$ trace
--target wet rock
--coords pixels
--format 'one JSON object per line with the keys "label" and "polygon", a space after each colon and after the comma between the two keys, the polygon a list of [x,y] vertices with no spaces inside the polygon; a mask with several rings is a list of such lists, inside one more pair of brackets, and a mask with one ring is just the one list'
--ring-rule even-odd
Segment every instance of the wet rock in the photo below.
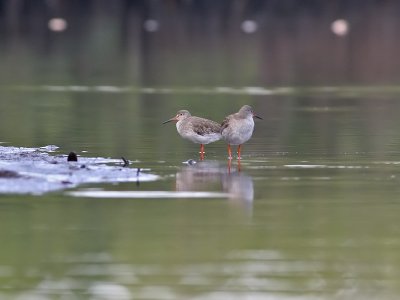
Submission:
{"label": "wet rock", "polygon": [[72,161],[77,162],[78,160],[78,158],[75,152],[70,152],[68,155],[67,160],[68,162]]}
{"label": "wet rock", "polygon": [[182,164],[191,165],[195,165],[197,163],[194,159],[190,159],[181,163],[184,163]]}
{"label": "wet rock", "polygon": [[11,171],[7,170],[0,170],[0,178],[16,178],[21,176],[16,172]]}

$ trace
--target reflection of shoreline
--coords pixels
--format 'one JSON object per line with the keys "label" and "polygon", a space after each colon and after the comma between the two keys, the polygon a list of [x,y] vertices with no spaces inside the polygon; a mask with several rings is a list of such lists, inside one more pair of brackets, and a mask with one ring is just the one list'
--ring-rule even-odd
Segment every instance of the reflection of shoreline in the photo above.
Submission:
{"label": "reflection of shoreline", "polygon": [[240,171],[240,163],[237,169],[232,169],[230,165],[226,166],[216,161],[202,161],[195,164],[182,167],[176,175],[176,191],[220,191],[228,193],[228,198],[237,202],[241,202],[247,206],[252,204],[254,197],[254,190],[252,177]]}

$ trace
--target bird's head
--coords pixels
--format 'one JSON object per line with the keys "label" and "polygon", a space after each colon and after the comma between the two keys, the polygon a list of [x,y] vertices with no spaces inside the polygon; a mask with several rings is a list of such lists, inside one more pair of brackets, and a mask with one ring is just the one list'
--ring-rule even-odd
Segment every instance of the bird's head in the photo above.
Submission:
{"label": "bird's head", "polygon": [[186,118],[191,116],[190,112],[186,110],[181,110],[177,112],[176,116],[170,119],[163,122],[163,124],[165,124],[169,122],[175,121],[176,122],[186,119]]}

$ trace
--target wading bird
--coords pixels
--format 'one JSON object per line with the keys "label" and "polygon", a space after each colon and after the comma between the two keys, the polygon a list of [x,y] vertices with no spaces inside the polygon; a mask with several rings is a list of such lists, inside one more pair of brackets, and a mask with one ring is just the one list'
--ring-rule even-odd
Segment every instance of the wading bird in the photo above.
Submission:
{"label": "wading bird", "polygon": [[176,116],[162,123],[164,124],[173,121],[177,122],[176,127],[178,132],[182,138],[192,141],[194,143],[200,144],[200,159],[203,160],[204,158],[204,145],[217,141],[221,139],[221,126],[216,122],[203,118],[192,116],[189,111],[185,110],[178,111]]}
{"label": "wading bird", "polygon": [[222,137],[228,144],[228,153],[229,159],[232,159],[231,145],[238,145],[237,151],[238,159],[241,159],[241,145],[246,142],[251,138],[254,128],[254,122],[253,118],[263,119],[255,114],[254,113],[252,107],[248,105],[244,105],[238,112],[227,116],[224,120],[221,125],[221,133]]}

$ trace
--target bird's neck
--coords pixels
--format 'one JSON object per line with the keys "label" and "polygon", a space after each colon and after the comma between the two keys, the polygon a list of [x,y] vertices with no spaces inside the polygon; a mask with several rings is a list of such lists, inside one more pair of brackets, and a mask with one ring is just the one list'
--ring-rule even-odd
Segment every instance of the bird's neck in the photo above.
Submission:
{"label": "bird's neck", "polygon": [[185,119],[177,121],[176,126],[176,127],[179,133],[179,131],[180,131],[182,127],[185,122],[183,122],[187,119]]}

